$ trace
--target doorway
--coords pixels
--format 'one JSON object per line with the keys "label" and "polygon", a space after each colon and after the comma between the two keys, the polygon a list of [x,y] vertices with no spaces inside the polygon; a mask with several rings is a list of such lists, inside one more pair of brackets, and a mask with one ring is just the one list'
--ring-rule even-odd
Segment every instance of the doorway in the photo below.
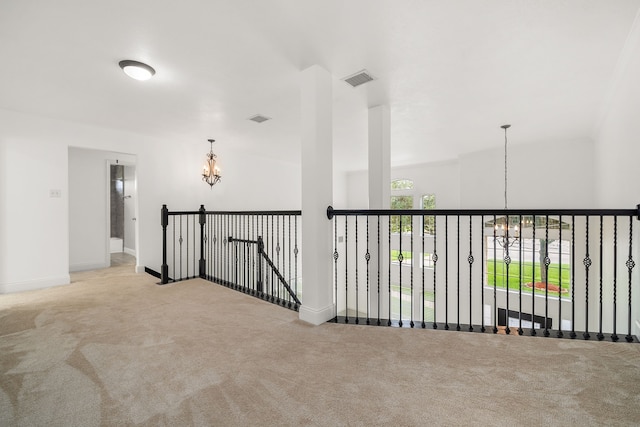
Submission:
{"label": "doorway", "polygon": [[135,263],[136,246],[135,225],[136,220],[135,211],[135,192],[136,188],[135,173],[135,166],[118,164],[110,164],[110,190],[109,201],[110,207],[109,211],[110,225],[110,253],[111,265],[117,265]]}

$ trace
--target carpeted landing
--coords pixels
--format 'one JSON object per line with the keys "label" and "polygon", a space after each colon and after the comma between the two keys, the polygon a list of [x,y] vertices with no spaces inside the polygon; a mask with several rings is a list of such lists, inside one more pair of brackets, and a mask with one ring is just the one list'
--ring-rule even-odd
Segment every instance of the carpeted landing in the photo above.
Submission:
{"label": "carpeted landing", "polygon": [[470,333],[329,324],[313,327],[298,320],[298,314],[199,279],[159,287],[152,276],[132,273],[132,266],[126,266],[72,275],[72,285],[14,295],[0,295],[0,426],[84,426],[293,425],[297,426],[446,425],[640,425],[640,345],[618,344]]}

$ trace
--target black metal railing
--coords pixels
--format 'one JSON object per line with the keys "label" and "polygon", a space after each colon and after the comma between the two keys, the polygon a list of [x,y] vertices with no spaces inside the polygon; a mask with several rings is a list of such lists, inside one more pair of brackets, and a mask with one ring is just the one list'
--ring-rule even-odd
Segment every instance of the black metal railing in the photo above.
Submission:
{"label": "black metal railing", "polygon": [[198,211],[169,211],[164,204],[161,213],[161,223],[163,230],[163,259],[160,276],[162,284],[200,277],[234,289],[295,310],[300,306],[301,285],[300,250],[301,233],[300,226],[300,211],[206,211],[203,205]]}
{"label": "black metal railing", "polygon": [[640,205],[635,209],[572,210],[335,210],[330,206],[327,211],[328,218],[333,221],[335,322],[354,323],[407,327],[436,328],[499,333],[619,341],[638,341],[632,334],[632,319],[637,317],[638,274],[634,268],[638,253],[636,222],[640,215]]}

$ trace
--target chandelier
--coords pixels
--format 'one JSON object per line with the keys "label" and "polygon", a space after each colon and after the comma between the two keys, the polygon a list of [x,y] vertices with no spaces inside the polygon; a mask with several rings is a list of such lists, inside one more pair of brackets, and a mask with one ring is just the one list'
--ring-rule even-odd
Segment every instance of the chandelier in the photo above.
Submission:
{"label": "chandelier", "polygon": [[213,153],[212,149],[212,145],[215,140],[209,139],[211,146],[210,151],[207,155],[207,159],[204,165],[202,175],[202,180],[208,184],[209,184],[211,188],[220,181],[221,177],[219,168],[216,165],[216,160],[217,156]]}
{"label": "chandelier", "polygon": [[[500,246],[504,248],[513,246],[520,239],[520,228],[518,224],[511,224],[511,219],[508,214],[505,213],[505,217],[496,218],[494,225],[494,231],[495,239]],[[508,208],[507,198],[508,194],[508,176],[507,169],[508,165],[507,148],[507,130],[512,125],[506,124],[501,126],[505,133],[504,150],[504,204],[505,212]]]}

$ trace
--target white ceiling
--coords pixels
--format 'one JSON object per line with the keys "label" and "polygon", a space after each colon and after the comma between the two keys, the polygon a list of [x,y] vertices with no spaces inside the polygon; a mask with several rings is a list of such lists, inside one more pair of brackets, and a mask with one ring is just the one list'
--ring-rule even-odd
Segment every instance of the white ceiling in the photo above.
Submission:
{"label": "white ceiling", "polygon": [[[299,71],[318,63],[334,75],[334,151],[338,170],[366,168],[366,108],[384,103],[391,107],[392,166],[444,160],[469,152],[501,146],[503,135],[500,124],[511,123],[510,144],[591,137],[613,78],[618,59],[640,6],[640,0],[231,0],[98,0],[2,0],[0,7],[0,108],[26,112],[160,137],[182,144],[201,144],[205,150],[207,138],[216,138],[218,144],[295,162],[299,162]],[[145,83],[127,78],[117,65],[121,59],[140,60],[156,68],[156,76]],[[340,79],[364,68],[378,79],[354,90]],[[259,125],[246,119],[259,112],[274,119]]]}

